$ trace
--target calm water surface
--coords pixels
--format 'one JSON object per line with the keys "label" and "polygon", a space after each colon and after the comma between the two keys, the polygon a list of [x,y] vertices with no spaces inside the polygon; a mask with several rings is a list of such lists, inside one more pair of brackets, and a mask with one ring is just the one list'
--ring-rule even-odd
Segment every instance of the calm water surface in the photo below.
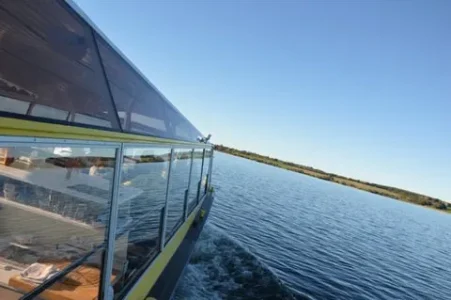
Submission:
{"label": "calm water surface", "polygon": [[216,198],[209,220],[175,294],[175,299],[451,299],[451,215],[394,200],[258,163],[216,152],[213,178],[216,188]]}

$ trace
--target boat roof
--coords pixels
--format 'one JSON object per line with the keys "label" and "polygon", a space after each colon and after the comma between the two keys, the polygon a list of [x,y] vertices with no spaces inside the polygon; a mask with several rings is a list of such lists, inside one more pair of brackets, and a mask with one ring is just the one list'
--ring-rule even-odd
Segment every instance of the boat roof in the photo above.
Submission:
{"label": "boat roof", "polygon": [[0,27],[3,31],[1,56],[4,63],[0,64],[0,116],[29,119],[43,122],[85,127],[192,142],[199,142],[204,136],[147,78],[129,58],[108,38],[73,0],[56,0],[58,1],[41,3],[13,1],[0,4]]}
{"label": "boat roof", "polygon": [[177,107],[172,104],[164,95],[140,70],[112,41],[106,35],[90,18],[73,0],[65,0],[68,5],[87,23],[91,26],[91,28],[105,40],[111,48],[113,48],[121,58],[125,60],[134,71],[138,73],[147,84],[157,91],[162,98],[177,112],[188,122],[194,127],[190,121],[177,109]]}

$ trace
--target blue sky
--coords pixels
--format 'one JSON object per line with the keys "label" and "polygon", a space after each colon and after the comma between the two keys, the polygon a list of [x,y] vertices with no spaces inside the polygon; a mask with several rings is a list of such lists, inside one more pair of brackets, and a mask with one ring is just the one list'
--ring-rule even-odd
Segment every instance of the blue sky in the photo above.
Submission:
{"label": "blue sky", "polygon": [[412,190],[451,201],[451,1],[259,1],[104,1],[76,0],[78,4],[102,30],[179,109],[205,134],[212,133],[214,142],[304,164],[342,175]]}

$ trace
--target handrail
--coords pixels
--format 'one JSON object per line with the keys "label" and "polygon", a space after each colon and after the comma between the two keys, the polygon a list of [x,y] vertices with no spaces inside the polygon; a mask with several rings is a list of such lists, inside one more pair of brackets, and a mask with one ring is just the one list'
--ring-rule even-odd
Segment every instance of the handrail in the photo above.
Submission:
{"label": "handrail", "polygon": [[[59,280],[74,270],[82,264],[89,259],[89,257],[105,247],[106,241],[96,246],[91,250],[83,256],[78,259],[74,261],[65,268],[47,280],[43,282],[34,289],[26,294],[19,299],[21,300],[30,300],[35,298],[46,289],[51,286]],[[115,239],[122,237],[129,229],[135,226],[140,224],[143,220],[152,215],[154,213],[147,213],[139,218],[127,224],[117,233]]]}
{"label": "handrail", "polygon": [[65,276],[74,270],[86,261],[92,255],[105,246],[105,241],[103,243],[95,247],[85,255],[74,261],[65,268],[47,280],[46,280],[35,288],[21,297],[20,300],[29,300],[34,299],[45,290],[51,286]]}
{"label": "handrail", "polygon": [[0,115],[0,134],[2,135],[26,137],[41,138],[59,138],[63,139],[90,140],[112,142],[137,143],[154,143],[174,145],[189,145],[195,148],[204,148],[212,145],[164,138],[155,137],[131,133],[126,133],[97,129],[68,125],[47,123],[10,117],[5,117]]}
{"label": "handrail", "polygon": [[[22,295],[21,300],[37,299],[39,295],[73,271],[86,262],[91,257],[100,251],[104,251],[114,249],[111,245],[111,239],[116,240],[126,234],[131,228],[135,227],[149,219],[149,217],[155,215],[155,210],[144,214],[137,218],[125,223],[121,228],[116,228],[112,231],[111,225],[117,227],[117,222],[109,222],[106,234],[113,232],[105,240],[98,245],[94,246],[86,253],[69,264],[64,268],[53,276],[37,285],[34,289]],[[197,189],[195,205],[191,211],[188,206],[188,200],[190,185],[188,185],[188,189],[184,191],[184,200],[183,221],[186,222],[193,209],[198,206],[205,194],[201,192],[202,177],[204,160],[206,151],[204,149],[202,159],[201,176],[200,181],[197,181]],[[166,245],[165,240],[166,236],[165,225],[167,210],[167,201],[170,184],[170,171],[168,177],[165,205],[160,212],[159,236],[160,240],[157,251],[161,254],[163,249]],[[104,256],[108,253],[103,252],[102,261],[100,265],[101,271],[100,277],[101,281],[99,289],[104,288],[109,279],[104,279],[109,276],[104,274],[105,270],[109,261],[110,270],[114,258],[109,255],[107,260]],[[118,160],[116,167],[118,173],[116,174],[113,186],[118,187],[112,193],[118,195],[118,189],[121,184],[118,181],[119,172],[122,167],[121,160]],[[192,174],[194,155],[195,151],[191,151],[191,161],[189,178],[189,182],[197,179],[191,178]],[[196,145],[194,148],[202,149],[209,145]],[[116,160],[118,155],[123,156],[122,151],[117,151]],[[173,155],[175,146],[171,145],[171,152]],[[100,296],[106,297],[105,292],[100,292]],[[127,144],[122,142],[120,145],[121,149]],[[117,221],[120,217],[115,218],[110,211],[110,218],[114,217]],[[207,169],[207,182],[210,177]],[[0,119],[0,136],[1,134],[1,118]],[[111,204],[114,205],[114,200]]]}
{"label": "handrail", "polygon": [[[36,288],[22,296],[19,300],[30,300],[34,299],[40,295],[41,293],[74,270],[88,260],[90,256],[94,254],[99,250],[103,249],[106,244],[106,240],[104,242],[95,247],[83,256],[73,262],[52,277],[40,284]],[[120,230],[116,235],[116,239],[121,237],[131,228],[136,225],[154,213],[147,213],[136,220],[129,223]],[[161,217],[164,213],[164,206],[161,211]],[[160,228],[160,234],[164,234]],[[159,248],[159,252],[163,249]]]}

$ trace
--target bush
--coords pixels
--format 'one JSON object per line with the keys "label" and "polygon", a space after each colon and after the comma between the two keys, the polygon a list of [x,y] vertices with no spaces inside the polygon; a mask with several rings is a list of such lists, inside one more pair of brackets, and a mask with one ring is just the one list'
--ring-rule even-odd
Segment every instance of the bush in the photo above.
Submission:
{"label": "bush", "polygon": [[435,205],[434,206],[436,209],[445,210],[447,209],[447,205],[443,202],[437,202],[433,204]]}
{"label": "bush", "polygon": [[423,200],[420,200],[419,204],[425,206],[431,206],[432,204],[432,202],[431,201],[426,199],[421,199]]}

